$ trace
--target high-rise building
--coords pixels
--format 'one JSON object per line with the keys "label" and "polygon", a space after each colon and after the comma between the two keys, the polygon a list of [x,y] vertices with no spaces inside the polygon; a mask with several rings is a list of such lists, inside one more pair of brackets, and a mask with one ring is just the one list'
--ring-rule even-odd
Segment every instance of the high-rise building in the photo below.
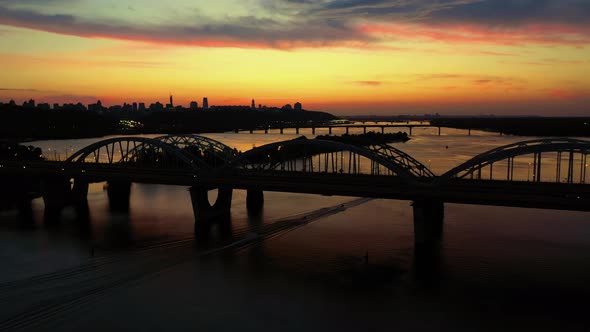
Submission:
{"label": "high-rise building", "polygon": [[304,110],[302,108],[302,104],[299,102],[298,102],[294,104],[294,110],[296,111],[300,111]]}
{"label": "high-rise building", "polygon": [[208,99],[209,98],[205,97],[203,99],[203,109],[205,110],[209,109],[209,106]]}
{"label": "high-rise building", "polygon": [[35,108],[35,101],[32,99],[31,99],[27,102],[26,100],[23,104],[23,107],[26,108]]}
{"label": "high-rise building", "polygon": [[190,104],[190,109],[193,111],[197,111],[198,109],[198,103],[196,101],[192,101]]}
{"label": "high-rise building", "polygon": [[137,102],[133,102],[132,107],[133,112],[137,112],[138,110],[138,106]]}
{"label": "high-rise building", "polygon": [[252,99],[251,107],[254,111],[256,108],[256,104],[254,99]]}
{"label": "high-rise building", "polygon": [[170,102],[170,105],[173,109],[174,105],[173,100],[173,96],[171,93],[169,98]]}
{"label": "high-rise building", "polygon": [[155,112],[160,112],[164,110],[164,105],[159,102],[155,102],[157,103],[152,103],[149,108],[150,111]]}
{"label": "high-rise building", "polygon": [[142,111],[145,111],[146,109],[145,103],[141,102],[140,104],[139,102],[138,111],[144,112]]}

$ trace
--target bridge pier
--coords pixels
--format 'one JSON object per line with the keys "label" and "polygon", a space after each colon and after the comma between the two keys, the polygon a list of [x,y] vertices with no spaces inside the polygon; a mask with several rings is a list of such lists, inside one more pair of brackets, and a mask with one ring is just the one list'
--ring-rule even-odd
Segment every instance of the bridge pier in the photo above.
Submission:
{"label": "bridge pier", "polygon": [[130,201],[131,183],[123,181],[113,181],[107,183],[107,193],[111,212],[117,212],[128,213],[129,211]]}
{"label": "bridge pier", "polygon": [[191,197],[192,205],[196,223],[198,224],[209,223],[229,217],[231,213],[231,205],[233,193],[233,189],[229,188],[218,188],[218,196],[216,201],[212,206],[209,202],[208,195],[208,189],[203,187],[198,187],[196,186],[189,189]]}
{"label": "bridge pier", "polygon": [[332,135],[332,127],[329,127],[329,135]]}
{"label": "bridge pier", "polygon": [[252,133],[253,135],[253,130],[252,129],[249,131],[251,135]]}
{"label": "bridge pier", "polygon": [[349,127],[346,127],[346,135],[349,135]]}
{"label": "bridge pier", "polygon": [[300,128],[298,127],[296,127],[296,133],[298,136],[300,132]]}
{"label": "bridge pier", "polygon": [[312,127],[312,135],[315,135],[316,133],[316,128],[314,127]]}
{"label": "bridge pier", "polygon": [[268,128],[265,128],[265,129],[264,133],[267,134],[268,134],[269,131]]}
{"label": "bridge pier", "polygon": [[42,183],[42,194],[45,206],[44,211],[44,221],[47,226],[58,222],[61,216],[62,211],[68,203],[70,197],[71,185],[68,179],[50,179],[52,180],[47,180]]}
{"label": "bridge pier", "polygon": [[441,127],[438,127],[438,136],[441,136]]}
{"label": "bridge pier", "polygon": [[238,134],[239,133],[239,129],[235,129],[235,133]]}
{"label": "bridge pier", "polygon": [[367,126],[363,127],[364,134],[368,133],[367,132],[367,127],[365,127]]}
{"label": "bridge pier", "polygon": [[409,127],[409,136],[412,136],[412,131],[413,127]]}
{"label": "bridge pier", "polygon": [[385,128],[383,125],[381,128],[381,133],[384,134],[385,132]]}
{"label": "bridge pier", "polygon": [[284,133],[284,128],[281,127],[280,130],[280,134],[283,135]]}
{"label": "bridge pier", "polygon": [[264,195],[263,191],[259,190],[248,190],[247,193],[247,197],[246,202],[248,213],[249,215],[254,216],[259,215],[262,211],[264,204]]}
{"label": "bridge pier", "polygon": [[436,243],[442,239],[444,216],[444,204],[442,201],[434,199],[418,199],[413,202],[414,224],[414,233],[416,246],[430,246]]}

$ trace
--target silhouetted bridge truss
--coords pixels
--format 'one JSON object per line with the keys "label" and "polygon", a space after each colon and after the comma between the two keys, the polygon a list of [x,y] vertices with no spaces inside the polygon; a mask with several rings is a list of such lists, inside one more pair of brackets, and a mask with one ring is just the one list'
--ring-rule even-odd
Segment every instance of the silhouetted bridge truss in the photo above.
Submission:
{"label": "silhouetted bridge truss", "polygon": [[[248,189],[247,206],[256,213],[263,207],[263,191],[274,191],[409,200],[413,201],[417,242],[422,242],[436,236],[444,215],[444,202],[590,211],[590,186],[586,183],[587,157],[590,151],[590,141],[570,139],[546,139],[522,142],[497,148],[479,155],[440,176],[436,176],[429,168],[402,151],[386,144],[362,147],[330,141],[298,139],[270,144],[242,153],[217,141],[197,135],[172,135],[152,139],[137,137],[114,138],[95,143],[75,153],[64,162],[0,162],[0,175],[38,177],[44,184],[43,196],[46,204],[46,215],[58,214],[64,205],[73,202],[85,202],[89,183],[108,182],[108,193],[111,207],[128,208],[131,182],[190,186],[196,221],[205,221],[230,213],[232,189]],[[206,194],[212,189],[219,189],[217,203],[210,205]]]}

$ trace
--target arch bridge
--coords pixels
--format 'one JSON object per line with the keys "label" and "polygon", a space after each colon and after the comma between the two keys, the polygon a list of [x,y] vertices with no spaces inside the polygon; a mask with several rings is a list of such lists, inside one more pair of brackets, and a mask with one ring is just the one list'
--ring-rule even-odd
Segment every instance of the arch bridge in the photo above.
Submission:
{"label": "arch bridge", "polygon": [[[439,181],[447,181],[452,179],[499,180],[512,182],[517,181],[548,182],[573,184],[577,183],[582,184],[586,183],[588,160],[588,155],[590,151],[590,141],[565,138],[552,138],[520,142],[496,148],[481,154],[447,172],[440,177]],[[515,169],[519,169],[520,178],[515,178]],[[526,179],[523,177],[526,172]],[[496,171],[501,168],[501,172]]]}
{"label": "arch bridge", "polygon": [[426,166],[402,151],[386,144],[373,145],[366,147],[346,144],[326,140],[310,139],[302,138],[270,144],[247,151],[230,162],[224,169],[241,170],[255,172],[292,172],[326,174],[353,175],[394,176],[410,181],[427,180],[436,177]]}
{"label": "arch bridge", "polygon": [[[75,153],[64,162],[0,162],[0,174],[44,178],[46,183],[43,195],[49,216],[59,212],[67,201],[62,197],[70,197],[78,204],[85,205],[89,182],[107,181],[109,200],[112,207],[123,210],[128,209],[131,182],[188,186],[190,190],[196,220],[202,222],[230,213],[233,189],[248,189],[247,206],[253,211],[260,211],[263,203],[263,191],[272,191],[409,200],[413,201],[416,239],[437,237],[444,214],[444,202],[452,203],[545,208],[590,211],[590,186],[586,184],[587,157],[590,150],[590,142],[576,139],[544,139],[521,142],[493,149],[477,156],[439,177],[417,160],[400,150],[385,144],[363,147],[322,140],[309,140],[304,138],[269,144],[240,154],[219,142],[195,135],[173,135],[153,139],[138,137],[124,137],[108,139],[88,146]],[[219,188],[218,201],[212,205],[208,202],[208,190]],[[70,188],[70,180],[74,178],[74,187]],[[529,170],[528,179],[521,177]]]}

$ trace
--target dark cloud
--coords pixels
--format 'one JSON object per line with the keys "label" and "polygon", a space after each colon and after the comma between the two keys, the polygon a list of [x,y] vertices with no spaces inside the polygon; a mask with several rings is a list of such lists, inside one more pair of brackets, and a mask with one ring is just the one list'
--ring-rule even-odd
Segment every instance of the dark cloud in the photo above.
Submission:
{"label": "dark cloud", "polygon": [[[262,47],[284,48],[301,47],[343,46],[365,47],[380,40],[365,25],[418,24],[435,30],[414,31],[405,29],[392,30],[388,35],[389,40],[423,38],[455,43],[477,42],[507,37],[496,34],[488,36],[486,29],[515,32],[516,36],[506,41],[515,44],[531,42],[586,44],[590,39],[590,1],[586,0],[265,0],[257,0],[263,5],[266,16],[246,16],[217,19],[206,17],[197,17],[174,24],[158,22],[151,24],[142,24],[131,21],[95,20],[63,14],[44,14],[42,9],[50,5],[55,9],[73,0],[0,0],[0,24],[69,35],[93,38],[106,38],[203,46]],[[566,34],[567,38],[544,38],[544,27],[537,31],[527,30],[525,36],[519,40],[518,27],[525,24],[560,25],[560,29],[555,28],[549,34]],[[455,27],[464,25],[479,26],[476,36],[460,33],[444,33],[445,29],[451,31]]]}
{"label": "dark cloud", "polygon": [[48,91],[29,88],[4,88],[0,87],[0,91],[5,91],[24,92],[46,92]]}
{"label": "dark cloud", "polygon": [[451,6],[432,13],[429,19],[435,22],[453,22],[483,24],[500,25],[517,25],[527,23],[548,23],[577,24],[590,25],[590,1],[584,0],[486,0],[454,6]]}
{"label": "dark cloud", "polygon": [[259,18],[252,16],[246,16],[235,18],[222,22],[216,22],[206,18],[199,21],[207,23],[188,25],[133,25],[127,22],[103,21],[97,22],[89,21],[70,15],[63,15],[57,14],[51,15],[27,10],[11,9],[0,6],[0,24],[33,29],[62,34],[86,37],[100,37],[129,40],[211,46],[253,46],[286,47],[311,44],[319,46],[346,41],[368,41],[370,38],[355,30],[345,22],[337,21],[310,21],[305,24],[285,24],[269,18]]}

